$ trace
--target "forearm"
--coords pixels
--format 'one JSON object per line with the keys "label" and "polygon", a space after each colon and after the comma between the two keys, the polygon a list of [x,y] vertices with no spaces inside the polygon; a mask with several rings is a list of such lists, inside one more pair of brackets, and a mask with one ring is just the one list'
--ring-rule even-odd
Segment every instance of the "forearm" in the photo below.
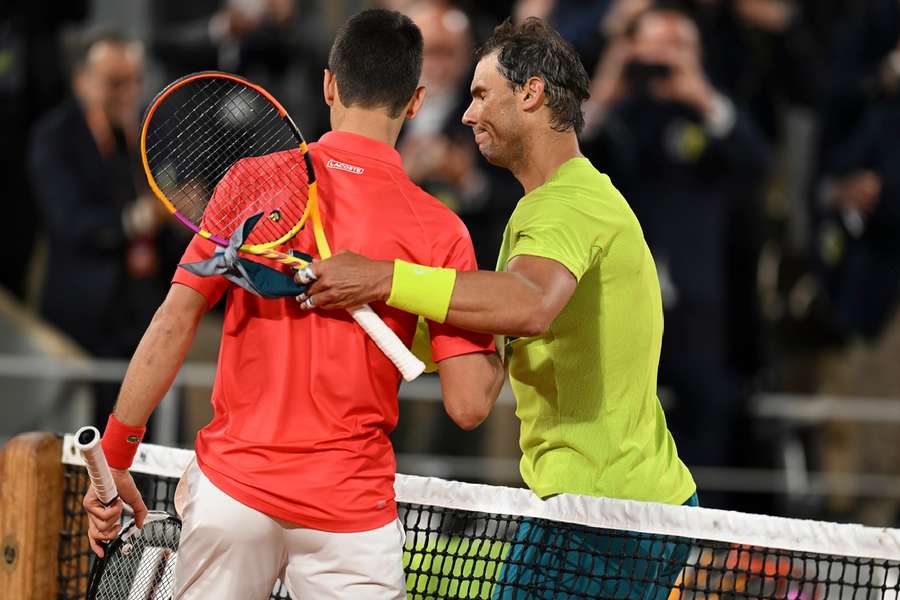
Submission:
{"label": "forearm", "polygon": [[200,315],[181,314],[178,310],[164,303],[154,316],[139,345],[128,367],[114,411],[116,418],[127,425],[142,426],[147,422],[152,412],[169,389],[181,366],[195,334]]}
{"label": "forearm", "polygon": [[506,372],[498,353],[476,353],[458,356],[443,360],[439,364],[439,372],[445,409],[456,424],[467,431],[473,429],[483,422],[490,413],[505,381]]}
{"label": "forearm", "polygon": [[505,272],[477,271],[457,273],[448,313],[445,322],[451,325],[467,330],[525,337],[536,335],[544,331],[549,324],[548,312],[539,288],[520,275]]}
{"label": "forearm", "polygon": [[562,264],[552,259],[526,255],[513,257],[503,272],[481,271],[460,271],[398,261],[373,260],[347,252],[312,265],[315,280],[307,291],[297,297],[303,308],[342,309],[382,300],[393,307],[439,323],[447,323],[462,329],[479,332],[529,337],[543,333],[572,296],[577,284],[575,276]]}
{"label": "forearm", "polygon": [[574,291],[577,281],[568,269],[555,260],[536,256],[522,255],[510,260],[505,271],[454,271],[450,269],[437,269],[395,261],[393,270],[380,277],[383,296],[389,305],[470,331],[528,337],[539,335],[548,329],[553,320],[566,304]]}

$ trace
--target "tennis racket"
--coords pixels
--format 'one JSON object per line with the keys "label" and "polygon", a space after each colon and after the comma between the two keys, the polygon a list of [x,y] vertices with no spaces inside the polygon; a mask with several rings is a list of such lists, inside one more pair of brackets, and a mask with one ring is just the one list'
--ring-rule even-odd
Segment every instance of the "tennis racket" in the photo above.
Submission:
{"label": "tennis racket", "polygon": [[[87,600],[170,600],[174,592],[177,551],[182,524],[178,518],[162,511],[150,511],[146,517],[142,528],[137,528],[133,520],[126,523],[116,539],[104,545],[104,557],[96,559],[89,576]],[[95,427],[88,426],[80,428],[75,436],[76,446],[86,465],[91,483],[101,502],[107,505],[112,504],[118,497],[116,486],[100,445],[101,435]]]}
{"label": "tennis racket", "polygon": [[[290,240],[309,222],[312,228],[320,258],[326,258],[332,254],[322,226],[315,173],[308,146],[297,126],[278,101],[264,89],[242,78],[222,72],[200,72],[183,77],[171,83],[155,97],[144,118],[141,135],[141,155],[150,188],[177,220],[199,235],[227,248],[232,234],[253,216],[262,215],[240,247],[242,252],[264,257],[299,269],[307,265],[307,261],[275,249]],[[424,365],[368,305],[348,311],[409,382],[424,370]]]}

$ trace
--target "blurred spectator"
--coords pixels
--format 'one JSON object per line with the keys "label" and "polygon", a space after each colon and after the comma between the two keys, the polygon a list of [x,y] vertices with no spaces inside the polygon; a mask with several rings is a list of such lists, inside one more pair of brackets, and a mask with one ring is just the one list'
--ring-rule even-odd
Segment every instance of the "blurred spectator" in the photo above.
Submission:
{"label": "blurred spectator", "polygon": [[150,49],[154,57],[162,64],[165,83],[192,72],[207,70],[222,70],[243,75],[273,93],[293,116],[307,137],[314,139],[327,128],[327,110],[321,99],[321,79],[330,38],[330,33],[321,13],[322,2],[310,0],[179,0],[155,0],[148,3],[150,14]]}
{"label": "blurred spectator", "polygon": [[[900,3],[895,0],[872,0],[860,6],[849,21],[836,28],[830,61],[833,65],[821,105],[820,128],[819,176],[826,178],[819,182],[814,199],[813,210],[817,224],[815,255],[821,267],[826,286],[835,302],[841,304],[840,291],[844,277],[844,268],[851,255],[845,249],[856,244],[852,239],[861,233],[869,202],[876,196],[881,183],[874,173],[833,182],[834,174],[848,175],[847,149],[859,143],[850,141],[851,136],[859,136],[864,116],[870,113],[872,106],[882,102],[893,103],[900,95]],[[842,193],[834,194],[827,191],[834,188],[836,183]],[[868,325],[866,333],[872,336],[873,325]],[[845,314],[842,323],[846,328],[849,324]],[[852,206],[851,197],[857,199],[858,206]],[[837,197],[844,197],[844,202],[832,201]],[[855,331],[851,325],[848,332]]]}
{"label": "blurred spectator", "polygon": [[[175,240],[159,225],[169,220],[163,207],[148,192],[138,156],[138,101],[144,67],[142,45],[114,31],[102,31],[87,36],[76,52],[72,81],[75,97],[44,116],[37,125],[28,151],[28,171],[48,232],[48,258],[39,312],[97,357],[129,358],[166,291],[168,281],[180,253]],[[116,388],[98,385],[99,404],[95,423],[103,423],[115,400]]]}
{"label": "blurred spectator", "polygon": [[660,383],[674,391],[677,405],[667,415],[684,460],[690,465],[722,465],[731,463],[739,400],[738,378],[727,360],[728,335],[726,301],[727,276],[725,252],[731,203],[748,199],[747,189],[756,189],[768,169],[769,153],[765,140],[750,118],[720,91],[712,86],[701,65],[702,48],[697,27],[682,11],[666,8],[655,8],[641,14],[628,37],[616,37],[610,43],[592,81],[592,97],[586,106],[585,153],[610,175],[635,210],[657,262],[667,321],[660,366]]}
{"label": "blurred spectator", "polygon": [[851,18],[835,24],[832,47],[828,57],[830,68],[821,118],[822,132],[821,141],[823,166],[830,163],[830,151],[843,145],[857,128],[869,103],[897,95],[900,85],[900,3],[895,0],[868,0],[858,4]]}
{"label": "blurred spectator", "polygon": [[830,45],[832,33],[835,26],[846,22],[855,10],[867,3],[857,0],[797,0],[814,36],[819,48],[824,49]]}
{"label": "blurred spectator", "polygon": [[38,217],[26,175],[24,150],[31,127],[39,116],[60,102],[67,91],[59,41],[59,29],[68,23],[80,21],[86,16],[88,3],[84,0],[61,2],[50,0],[4,0],[0,5],[0,128],[3,132],[4,143],[0,145],[0,172],[4,173],[5,215],[8,225],[4,235],[3,251],[0,255],[0,284],[22,300],[25,296],[27,272],[38,227]]}
{"label": "blurred spectator", "polygon": [[[615,21],[607,18],[608,13],[613,11],[613,7],[626,5],[630,6],[636,4],[628,0],[623,2],[614,0],[519,0],[513,9],[512,17],[515,22],[520,22],[532,16],[548,21],[575,48],[589,72],[593,69],[602,48],[604,35],[603,29],[607,20]],[[651,0],[637,0],[643,9],[651,5]]]}
{"label": "blurred spectator", "polygon": [[815,103],[820,71],[820,53],[800,5],[796,0],[686,0],[685,4],[698,24],[706,51],[704,61],[711,79],[751,114],[754,120],[772,142],[779,138],[783,108],[789,105],[811,106]]}
{"label": "blurred spectator", "polygon": [[[835,270],[833,294],[838,325],[853,338],[845,350],[827,358],[822,366],[822,393],[846,396],[900,398],[900,371],[897,367],[900,354],[900,93],[900,89],[884,86],[882,100],[868,106],[858,127],[845,146],[835,149],[827,178],[821,189],[820,201],[844,217],[848,234],[841,245],[840,268]],[[831,424],[826,430],[823,446],[824,469],[832,472],[890,474],[900,474],[900,448],[897,444],[900,425],[893,423],[865,425],[845,422]],[[868,524],[898,523],[898,506],[896,498],[849,500],[849,494],[832,499],[831,509]]]}
{"label": "blurred spectator", "polygon": [[518,185],[508,173],[489,167],[477,150],[470,128],[462,125],[460,118],[469,101],[468,89],[472,67],[471,58],[473,44],[468,17],[457,9],[433,2],[419,2],[408,12],[422,31],[424,43],[424,58],[421,82],[426,88],[426,101],[419,113],[404,129],[398,147],[406,170],[414,181],[446,204],[463,219],[471,233],[480,269],[494,269],[505,222],[521,193]]}
{"label": "blurred spectator", "polygon": [[728,320],[732,342],[729,349],[732,363],[748,378],[754,378],[768,362],[756,281],[748,273],[755,273],[764,239],[784,236],[786,248],[804,247],[808,242],[807,181],[787,181],[810,172],[815,150],[812,133],[788,140],[788,109],[796,116],[798,108],[807,116],[805,122],[811,122],[821,73],[821,56],[799,0],[687,0],[686,4],[698,23],[705,48],[704,61],[712,81],[746,111],[771,144],[781,150],[778,179],[767,190],[769,212],[765,211],[759,189],[751,187],[733,192],[744,196],[730,205],[727,257],[727,268],[729,275]]}

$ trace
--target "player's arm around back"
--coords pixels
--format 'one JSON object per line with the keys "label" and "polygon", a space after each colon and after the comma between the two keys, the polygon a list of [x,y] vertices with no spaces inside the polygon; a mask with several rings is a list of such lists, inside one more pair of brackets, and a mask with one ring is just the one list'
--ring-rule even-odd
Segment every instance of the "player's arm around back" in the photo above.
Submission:
{"label": "player's arm around back", "polygon": [[528,255],[515,256],[509,263],[505,272],[481,271],[454,271],[452,281],[447,281],[439,272],[434,286],[428,282],[432,269],[413,264],[412,272],[426,270],[422,285],[406,286],[400,278],[408,278],[410,270],[389,261],[375,261],[346,251],[312,266],[317,279],[299,301],[311,297],[313,306],[330,309],[346,308],[376,301],[387,301],[390,305],[471,331],[527,337],[538,335],[544,332],[570,299],[577,285],[576,277],[562,264],[552,259]]}

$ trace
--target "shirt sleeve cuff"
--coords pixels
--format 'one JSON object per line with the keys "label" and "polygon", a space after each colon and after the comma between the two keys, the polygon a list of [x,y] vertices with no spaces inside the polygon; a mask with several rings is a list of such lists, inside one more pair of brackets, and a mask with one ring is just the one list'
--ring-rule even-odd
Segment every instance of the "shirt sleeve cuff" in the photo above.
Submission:
{"label": "shirt sleeve cuff", "polygon": [[712,102],[712,110],[705,116],[705,126],[709,134],[714,138],[721,139],[729,135],[735,126],[736,118],[736,111],[733,102],[728,98],[719,93],[715,93]]}

